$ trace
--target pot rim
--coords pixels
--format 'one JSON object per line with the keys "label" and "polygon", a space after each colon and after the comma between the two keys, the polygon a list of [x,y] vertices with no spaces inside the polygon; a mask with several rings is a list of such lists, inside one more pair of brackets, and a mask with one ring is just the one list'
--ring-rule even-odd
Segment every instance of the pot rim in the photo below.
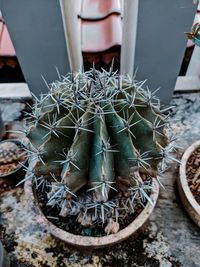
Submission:
{"label": "pot rim", "polygon": [[196,200],[195,199],[189,187],[188,182],[186,176],[186,165],[188,160],[191,155],[196,149],[200,147],[200,140],[197,141],[192,144],[192,145],[187,148],[182,157],[180,166],[179,171],[179,187],[180,185],[182,189],[186,198],[187,198],[195,212],[199,214],[200,217],[200,206]]}
{"label": "pot rim", "polygon": [[34,194],[32,184],[32,180],[27,180],[24,185],[25,195],[28,205],[34,205],[33,211],[38,214],[38,221],[48,228],[49,232],[55,237],[69,244],[77,247],[88,248],[97,248],[104,247],[108,245],[113,245],[122,241],[138,231],[144,224],[150,216],[156,204],[158,198],[159,192],[159,185],[156,179],[154,177],[152,180],[152,191],[150,197],[152,201],[153,205],[148,201],[146,205],[140,214],[136,217],[134,221],[132,222],[126,227],[115,234],[111,234],[106,236],[98,237],[93,237],[77,235],[71,233],[63,230],[59,228],[52,223],[47,218],[43,213],[38,204],[38,202]]}
{"label": "pot rim", "polygon": [[[24,147],[25,149],[25,145],[21,142],[23,141],[16,139],[12,138],[14,139],[5,139],[1,141],[0,140],[0,145],[1,143],[10,142],[14,143],[18,146],[21,146],[22,148]],[[6,178],[15,173],[20,170],[23,166],[21,164],[17,164],[20,165],[15,169],[7,174],[3,175],[0,175],[0,179],[3,178],[5,179]],[[28,157],[22,162],[20,163],[25,164],[26,164],[27,160],[28,162]]]}

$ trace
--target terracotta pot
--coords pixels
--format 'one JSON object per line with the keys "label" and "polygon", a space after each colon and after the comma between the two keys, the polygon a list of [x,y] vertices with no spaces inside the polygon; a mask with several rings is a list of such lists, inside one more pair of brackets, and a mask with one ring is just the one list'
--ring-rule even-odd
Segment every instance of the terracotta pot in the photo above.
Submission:
{"label": "terracotta pot", "polygon": [[3,247],[1,241],[0,243],[0,267],[9,267],[10,265],[10,261],[8,256]]}
{"label": "terracotta pot", "polygon": [[195,199],[189,187],[186,177],[186,165],[189,158],[194,151],[199,147],[200,147],[200,140],[191,145],[185,152],[182,157],[181,162],[179,173],[180,173],[178,180],[178,188],[181,200],[184,206],[192,220],[200,227],[200,206]]}
{"label": "terracotta pot", "polygon": [[77,235],[72,234],[61,229],[56,226],[47,219],[42,212],[40,208],[35,194],[34,193],[31,180],[26,181],[25,186],[25,195],[28,205],[31,205],[31,209],[36,213],[36,217],[39,222],[42,223],[53,236],[71,245],[81,248],[93,249],[107,246],[116,244],[124,240],[132,235],[137,233],[143,226],[150,216],[156,204],[158,198],[159,192],[159,186],[157,180],[153,178],[153,185],[152,192],[150,197],[153,203],[153,205],[148,202],[144,209],[132,223],[128,226],[122,230],[117,233],[106,236],[100,237],[92,237]]}

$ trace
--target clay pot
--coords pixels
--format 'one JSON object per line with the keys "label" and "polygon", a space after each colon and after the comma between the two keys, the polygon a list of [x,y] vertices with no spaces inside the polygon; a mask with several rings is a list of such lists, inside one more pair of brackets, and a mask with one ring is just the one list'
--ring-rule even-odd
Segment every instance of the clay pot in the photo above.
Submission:
{"label": "clay pot", "polygon": [[181,160],[181,163],[179,171],[180,174],[178,180],[178,188],[181,200],[186,210],[193,221],[200,227],[200,206],[195,199],[189,187],[186,177],[186,165],[189,158],[194,151],[199,147],[200,147],[200,140],[191,145],[185,152]]}
{"label": "clay pot", "polygon": [[[24,166],[19,165],[16,169],[7,174],[4,175],[0,175],[0,181],[2,181],[6,183],[7,184],[11,185],[15,185],[21,181],[24,177],[26,173],[23,167]],[[15,139],[6,139],[8,140],[1,141],[0,144],[6,142],[12,142],[16,144],[18,146],[24,148],[25,146],[19,140]],[[28,166],[28,158],[23,162],[23,165]]]}
{"label": "clay pot", "polygon": [[47,219],[42,212],[39,206],[37,198],[33,190],[32,181],[30,180],[26,181],[24,189],[25,189],[25,195],[27,202],[29,206],[36,215],[36,220],[43,224],[48,231],[55,237],[71,245],[75,246],[79,248],[94,249],[107,246],[116,244],[126,239],[132,235],[135,235],[144,225],[150,216],[156,204],[158,198],[159,192],[159,186],[157,180],[153,178],[152,188],[152,192],[150,197],[153,203],[153,205],[148,202],[143,210],[131,224],[122,230],[117,233],[106,236],[100,237],[92,237],[77,235],[72,234],[61,229],[56,226]]}
{"label": "clay pot", "polygon": [[10,265],[10,261],[8,256],[2,245],[1,241],[0,243],[0,267],[9,267]]}

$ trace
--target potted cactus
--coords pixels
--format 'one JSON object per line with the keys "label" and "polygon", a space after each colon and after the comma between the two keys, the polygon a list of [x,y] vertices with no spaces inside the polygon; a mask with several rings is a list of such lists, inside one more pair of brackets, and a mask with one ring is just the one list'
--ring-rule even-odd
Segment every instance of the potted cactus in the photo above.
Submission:
{"label": "potted cactus", "polygon": [[116,243],[126,238],[138,230],[149,217],[157,200],[159,188],[157,180],[157,167],[162,172],[165,168],[167,163],[174,159],[169,154],[173,150],[173,146],[169,144],[164,128],[168,122],[168,117],[161,108],[160,101],[156,98],[155,93],[143,88],[145,82],[138,82],[128,77],[112,72],[112,67],[109,72],[104,70],[100,72],[94,69],[90,71],[70,74],[49,85],[49,93],[36,100],[27,119],[28,127],[26,134],[30,141],[30,146],[27,150],[31,163],[27,169],[25,188],[26,198],[34,205],[34,209],[41,220],[47,225],[50,232],[61,239],[73,245],[89,247],[98,247]]}
{"label": "potted cactus", "polygon": [[15,185],[21,181],[24,177],[26,173],[23,167],[28,165],[28,160],[26,156],[26,152],[24,151],[25,147],[25,146],[20,140],[14,139],[7,139],[0,142],[0,182],[3,183],[11,185]]}

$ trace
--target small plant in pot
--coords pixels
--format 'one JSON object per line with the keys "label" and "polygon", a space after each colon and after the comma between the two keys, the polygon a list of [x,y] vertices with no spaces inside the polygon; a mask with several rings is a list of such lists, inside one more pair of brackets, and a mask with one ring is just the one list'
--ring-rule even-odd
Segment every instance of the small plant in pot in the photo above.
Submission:
{"label": "small plant in pot", "polygon": [[[200,141],[197,141],[187,148],[182,157],[181,161],[180,170],[180,174],[178,180],[178,187],[181,200],[188,213],[194,222],[200,227]],[[187,37],[192,40],[195,45],[200,46],[200,24],[196,23],[192,28],[192,30],[190,33],[186,33]]]}
{"label": "small plant in pot", "polygon": [[178,181],[178,187],[181,200],[188,213],[194,222],[200,227],[200,141],[198,141],[194,143],[185,151],[181,160],[180,171],[180,173]]}
{"label": "small plant in pot", "polygon": [[191,32],[186,33],[186,35],[188,39],[193,41],[194,44],[200,47],[200,23],[197,23],[193,25]]}
{"label": "small plant in pot", "polygon": [[127,76],[121,76],[114,72],[102,70],[101,72],[94,69],[90,71],[70,74],[49,85],[49,93],[36,100],[29,115],[27,136],[30,141],[30,149],[26,149],[32,164],[27,170],[25,189],[26,194],[30,204],[31,197],[38,210],[38,215],[48,227],[52,234],[67,242],[78,246],[93,247],[98,247],[119,242],[132,234],[140,228],[148,218],[158,198],[157,166],[163,172],[167,163],[174,159],[169,155],[173,150],[173,146],[169,144],[164,128],[168,123],[168,117],[161,108],[160,101],[156,98],[155,93],[143,88],[145,82],[137,82]]}
{"label": "small plant in pot", "polygon": [[25,150],[25,145],[23,145],[21,141],[16,139],[7,139],[0,142],[0,182],[10,185],[15,185],[18,183],[24,178],[25,174],[24,166],[27,166],[28,163],[27,154]]}

